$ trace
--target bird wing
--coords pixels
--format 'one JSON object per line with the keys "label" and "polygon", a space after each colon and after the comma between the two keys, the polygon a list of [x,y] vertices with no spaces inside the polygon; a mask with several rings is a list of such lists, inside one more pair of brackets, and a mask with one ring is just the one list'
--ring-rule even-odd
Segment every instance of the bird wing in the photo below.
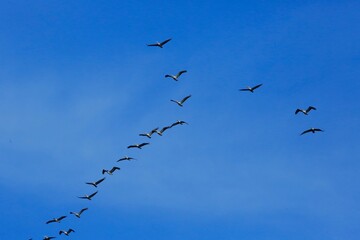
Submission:
{"label": "bird wing", "polygon": [[323,132],[324,130],[317,128],[315,128],[314,131],[319,131]]}
{"label": "bird wing", "polygon": [[299,135],[301,135],[305,134],[312,131],[310,130],[312,129],[307,129],[309,130],[306,130]]}
{"label": "bird wing", "polygon": [[173,76],[172,75],[166,74],[165,77],[166,78],[171,77],[169,78],[173,78]]}
{"label": "bird wing", "polygon": [[101,183],[101,182],[105,180],[105,177],[101,179],[94,183],[97,185]]}
{"label": "bird wing", "polygon": [[239,89],[239,91],[250,91],[250,89],[246,88],[242,89]]}
{"label": "bird wing", "polygon": [[142,147],[151,143],[142,143],[138,145],[140,146],[138,147]]}
{"label": "bird wing", "polygon": [[48,221],[45,223],[47,224],[54,222],[57,222],[53,219]]}
{"label": "bird wing", "polygon": [[88,208],[84,208],[80,210],[79,215],[81,215],[84,211],[88,210]]}
{"label": "bird wing", "polygon": [[173,39],[170,39],[172,38],[168,39],[160,43],[161,46],[167,43],[171,40]]}
{"label": "bird wing", "polygon": [[77,198],[83,199],[87,199],[87,197],[85,196],[81,196]]}
{"label": "bird wing", "polygon": [[152,131],[151,129],[151,132],[148,134],[151,135],[156,132],[159,128],[158,126],[156,129],[155,127]]}
{"label": "bird wing", "polygon": [[307,112],[311,111],[312,110],[316,110],[316,108],[312,106],[309,106],[306,111]]}
{"label": "bird wing", "polygon": [[162,133],[168,129],[172,127],[173,126],[167,126],[163,127],[160,131]]}
{"label": "bird wing", "polygon": [[188,72],[185,70],[183,70],[179,72],[176,76],[177,78],[181,76],[182,74]]}
{"label": "bird wing", "polygon": [[143,134],[139,134],[139,136],[147,136],[145,137],[149,136],[145,133],[141,133]]}
{"label": "bird wing", "polygon": [[70,228],[68,231],[68,233],[72,232],[76,232],[74,230]]}
{"label": "bird wing", "polygon": [[181,100],[180,104],[181,102],[181,104],[185,102],[185,101],[191,97],[191,95],[189,95],[187,96]]}
{"label": "bird wing", "polygon": [[130,149],[128,148],[137,148],[137,146],[135,145],[130,145],[126,148]]}
{"label": "bird wing", "polygon": [[67,217],[65,216],[61,216],[62,217],[58,218],[58,221],[60,221],[65,218]]}
{"label": "bird wing", "polygon": [[120,168],[118,167],[114,167],[109,171],[113,173],[115,170],[120,170]]}
{"label": "bird wing", "polygon": [[301,112],[303,111],[301,109],[297,109],[295,112],[296,115],[298,113]]}
{"label": "bird wing", "polygon": [[159,44],[157,43],[153,43],[155,44],[147,44],[147,46],[159,46]]}
{"label": "bird wing", "polygon": [[65,235],[65,231],[61,230],[59,231],[59,235],[60,235],[64,233]]}
{"label": "bird wing", "polygon": [[262,86],[262,84],[260,84],[255,86],[251,89],[254,90]]}
{"label": "bird wing", "polygon": [[108,170],[104,169],[102,170],[102,174],[106,173],[107,171]]}
{"label": "bird wing", "polygon": [[95,192],[90,195],[89,194],[89,198],[91,198],[97,194],[99,192],[97,191]]}

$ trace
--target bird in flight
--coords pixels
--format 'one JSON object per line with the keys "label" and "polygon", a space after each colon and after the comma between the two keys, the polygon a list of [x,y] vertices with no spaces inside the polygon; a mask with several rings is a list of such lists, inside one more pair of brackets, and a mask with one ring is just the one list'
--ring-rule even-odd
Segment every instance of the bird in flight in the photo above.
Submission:
{"label": "bird in flight", "polygon": [[169,100],[176,103],[181,107],[183,107],[183,103],[192,96],[190,95],[189,95],[185,97],[180,101],[170,99],[172,100]]}
{"label": "bird in flight", "polygon": [[102,172],[102,174],[105,174],[106,173],[110,175],[114,175],[113,174],[116,170],[120,170],[120,168],[118,167],[114,167],[110,170],[103,169]]}
{"label": "bird in flight", "polygon": [[76,232],[74,230],[70,228],[68,231],[61,230],[59,231],[59,235],[64,234],[67,236],[70,236],[68,235],[72,232]]}
{"label": "bird in flight", "polygon": [[186,122],[181,120],[177,120],[176,122],[171,125],[171,127],[173,127],[177,125],[189,124]]}
{"label": "bird in flight", "polygon": [[145,136],[149,138],[151,138],[151,135],[156,132],[159,128],[156,128],[152,130],[148,133],[144,133],[138,135],[140,136]]}
{"label": "bird in flight", "polygon": [[134,160],[136,159],[131,157],[125,156],[116,161],[118,162],[126,160],[131,161],[129,160]]}
{"label": "bird in flight", "polygon": [[163,127],[160,131],[156,131],[157,134],[161,136],[162,136],[165,131],[170,128],[172,127],[170,126],[167,126]]}
{"label": "bird in flight", "polygon": [[175,75],[171,75],[169,74],[165,75],[165,78],[171,78],[176,81],[178,81],[178,79],[182,74],[188,72],[185,70],[183,70],[179,72]]}
{"label": "bird in flight", "polygon": [[147,44],[147,46],[153,46],[163,48],[163,46],[171,40],[173,39],[170,38],[162,42],[157,42],[153,44]]}
{"label": "bird in flight", "polygon": [[81,214],[85,211],[89,209],[88,208],[84,208],[79,211],[81,212],[76,213],[78,212],[70,212],[70,214],[72,214],[78,218],[80,218]]}
{"label": "bird in flight", "polygon": [[253,93],[255,89],[256,89],[262,86],[262,84],[260,84],[253,87],[249,87],[248,85],[248,87],[243,89],[239,89],[239,91],[249,91]]}
{"label": "bird in flight", "polygon": [[143,146],[150,144],[151,143],[143,143],[139,144],[130,145],[126,148],[137,148],[142,149]]}
{"label": "bird in flight", "polygon": [[312,106],[309,106],[306,110],[302,109],[297,109],[295,112],[295,114],[299,114],[297,113],[301,112],[306,115],[308,115],[308,113],[312,110],[316,110],[316,108]]}
{"label": "bird in flight", "polygon": [[105,180],[105,177],[95,182],[86,182],[86,184],[91,185],[97,188],[98,184],[99,184]]}
{"label": "bird in flight", "polygon": [[311,132],[313,133],[318,132],[324,132],[324,130],[317,128],[311,128],[309,129],[304,131],[299,135],[301,135]]}
{"label": "bird in flight", "polygon": [[55,238],[57,237],[53,237],[49,236],[51,237],[45,236],[44,236],[43,240],[50,240]]}
{"label": "bird in flight", "polygon": [[55,222],[60,223],[62,219],[66,218],[66,216],[62,216],[58,218],[53,218],[53,219],[46,222],[46,224],[52,223]]}
{"label": "bird in flight", "polygon": [[78,197],[78,198],[92,200],[92,196],[93,197],[99,192],[97,191],[89,195],[86,194],[86,195]]}

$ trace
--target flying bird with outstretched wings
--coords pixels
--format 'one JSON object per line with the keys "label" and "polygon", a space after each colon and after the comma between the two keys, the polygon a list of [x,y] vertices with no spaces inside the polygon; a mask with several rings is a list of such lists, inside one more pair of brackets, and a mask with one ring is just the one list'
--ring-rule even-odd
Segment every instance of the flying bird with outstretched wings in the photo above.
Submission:
{"label": "flying bird with outstretched wings", "polygon": [[262,86],[264,84],[260,84],[253,87],[249,87],[249,85],[247,88],[239,89],[239,91],[249,91],[253,93],[255,89],[256,89]]}
{"label": "flying bird with outstretched wings", "polygon": [[309,106],[306,110],[304,109],[296,109],[295,114],[299,114],[297,113],[301,112],[305,115],[309,115],[307,114],[312,110],[317,110],[315,107],[311,106]]}
{"label": "flying bird with outstretched wings", "polygon": [[187,72],[187,70],[183,70],[179,72],[175,75],[171,75],[169,74],[165,75],[165,78],[171,78],[176,81],[178,81],[178,79],[182,74]]}
{"label": "flying bird with outstretched wings", "polygon": [[142,147],[143,147],[150,144],[150,143],[145,142],[147,143],[136,144],[130,145],[127,147],[128,149],[133,148],[137,148],[142,149]]}
{"label": "flying bird with outstretched wings", "polygon": [[126,161],[135,160],[135,158],[127,156],[125,156],[116,161],[118,162],[128,160]]}
{"label": "flying bird with outstretched wings", "polygon": [[105,180],[105,177],[95,182],[86,182],[86,184],[91,185],[97,188],[98,185]]}
{"label": "flying bird with outstretched wings", "polygon": [[175,100],[171,99],[170,101],[177,103],[180,107],[183,107],[184,102],[192,96],[190,95],[189,95],[185,97],[180,101]]}
{"label": "flying bird with outstretched wings", "polygon": [[58,218],[54,218],[46,222],[46,224],[52,223],[55,222],[60,223],[62,219],[63,220],[65,217],[66,219],[66,216],[62,216]]}
{"label": "flying bird with outstretched wings", "polygon": [[140,136],[147,136],[145,137],[151,138],[152,134],[154,134],[159,128],[158,127],[154,129],[147,133],[142,133],[138,135]]}
{"label": "flying bird with outstretched wings", "polygon": [[186,124],[188,125],[188,123],[184,121],[180,120],[178,120],[172,124],[171,127],[173,127],[177,125],[181,125]]}
{"label": "flying bird with outstretched wings", "polygon": [[82,209],[78,212],[70,212],[70,214],[72,214],[78,218],[80,218],[81,214],[85,211],[89,209],[88,208],[84,208]]}
{"label": "flying bird with outstretched wings", "polygon": [[78,197],[78,198],[83,199],[92,200],[92,198],[99,192],[97,191],[89,195],[86,194],[86,195]]}
{"label": "flying bird with outstretched wings", "polygon": [[70,236],[68,235],[72,232],[76,232],[74,230],[70,228],[68,231],[62,230],[59,231],[59,235],[63,234],[67,236]]}
{"label": "flying bird with outstretched wings", "polygon": [[102,170],[102,174],[105,174],[106,173],[110,175],[114,175],[113,174],[116,170],[120,170],[120,168],[115,166],[111,169],[109,170],[104,169]]}
{"label": "flying bird with outstretched wings", "polygon": [[311,128],[309,129],[304,131],[299,135],[303,135],[310,132],[314,133],[317,132],[324,132],[324,130],[317,128]]}
{"label": "flying bird with outstretched wings", "polygon": [[158,42],[151,44],[147,44],[147,46],[150,46],[153,47],[151,46],[163,48],[163,46],[171,40],[173,39],[170,38],[162,42]]}

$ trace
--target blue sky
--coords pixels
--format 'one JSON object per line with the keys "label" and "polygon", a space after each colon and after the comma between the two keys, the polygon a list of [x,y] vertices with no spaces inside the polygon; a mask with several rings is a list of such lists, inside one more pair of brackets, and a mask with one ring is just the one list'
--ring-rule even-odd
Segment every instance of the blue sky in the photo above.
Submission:
{"label": "blue sky", "polygon": [[[57,236],[58,230],[72,228],[76,231],[71,239],[247,239],[251,240],[286,239],[358,239],[360,215],[359,173],[360,89],[360,46],[360,4],[355,1],[159,1],[38,1],[0,2],[0,188],[0,239],[41,239],[45,235]],[[163,137],[154,136],[143,150],[125,148],[130,144],[148,141],[137,134],[173,123],[180,118],[190,123],[168,130]],[[109,168],[115,165],[123,168],[113,176],[108,176],[91,202],[77,199],[80,195],[94,191],[86,182],[101,179],[101,168]],[[83,208],[89,207],[80,220],[70,216],[60,224],[44,224],[48,220]],[[147,43],[164,40],[170,37],[174,39],[162,49],[146,47]],[[294,115],[295,108],[305,108],[310,105],[318,108],[308,116]],[[189,70],[177,82],[164,78],[164,74],[175,73],[183,69]],[[311,127],[323,128],[325,133],[298,136],[302,131]],[[189,94],[193,94],[183,108],[178,107],[169,99],[180,99]],[[264,83],[255,93],[239,92],[239,88]],[[136,161],[115,163],[123,154],[137,157]]]}

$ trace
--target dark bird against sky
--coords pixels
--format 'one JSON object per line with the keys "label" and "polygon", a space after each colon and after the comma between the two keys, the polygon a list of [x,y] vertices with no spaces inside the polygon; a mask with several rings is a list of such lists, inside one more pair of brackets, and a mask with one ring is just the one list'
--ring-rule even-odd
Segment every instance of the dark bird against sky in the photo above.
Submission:
{"label": "dark bird against sky", "polygon": [[180,107],[183,107],[183,103],[192,96],[190,95],[189,95],[185,97],[180,101],[175,100],[171,99],[170,101],[177,103]]}
{"label": "dark bird against sky", "polygon": [[175,75],[171,75],[169,74],[165,75],[165,78],[171,78],[176,81],[178,81],[178,79],[182,74],[188,72],[185,70],[183,70],[179,72]]}
{"label": "dark bird against sky", "polygon": [[95,187],[99,186],[97,185],[99,184],[105,180],[105,177],[95,182],[86,182],[86,184],[91,185]]}
{"label": "dark bird against sky", "polygon": [[128,149],[133,148],[137,148],[142,149],[143,146],[148,145],[151,143],[146,143],[148,142],[139,144],[130,145],[127,147]]}
{"label": "dark bird against sky", "polygon": [[311,132],[313,133],[318,132],[324,132],[324,130],[317,128],[311,128],[309,129],[304,131],[299,135],[301,135]]}
{"label": "dark bird against sky", "polygon": [[88,208],[84,208],[79,211],[81,212],[76,213],[78,212],[70,212],[70,214],[72,214],[78,218],[80,218],[81,214],[85,211],[89,209]]}
{"label": "dark bird against sky", "polygon": [[79,198],[83,199],[92,200],[92,198],[99,192],[97,191],[89,195],[86,194],[86,195],[78,197]]}
{"label": "dark bird against sky", "polygon": [[74,230],[70,228],[68,231],[62,230],[59,231],[59,235],[64,234],[67,236],[70,236],[68,235],[72,232],[76,232]]}
{"label": "dark bird against sky", "polygon": [[147,46],[154,46],[158,47],[163,48],[163,46],[171,40],[171,39],[172,38],[168,39],[162,42],[158,42],[151,44],[147,44]]}
{"label": "dark bird against sky", "polygon": [[63,220],[65,217],[66,219],[66,216],[62,216],[58,218],[53,218],[53,219],[46,222],[46,224],[52,223],[55,222],[60,223],[62,219]]}
{"label": "dark bird against sky", "polygon": [[316,110],[316,108],[312,106],[309,106],[306,110],[302,109],[297,109],[295,112],[295,114],[299,114],[297,113],[301,112],[306,115],[308,115],[308,113],[312,110]]}
{"label": "dark bird against sky", "polygon": [[110,175],[114,175],[113,174],[116,170],[120,170],[120,168],[115,166],[110,170],[103,169],[102,172],[102,174],[105,174],[106,173]]}
{"label": "dark bird against sky", "polygon": [[247,88],[239,89],[239,91],[249,91],[253,93],[255,89],[256,89],[262,86],[262,84],[260,84],[253,87],[249,87],[249,85]]}

